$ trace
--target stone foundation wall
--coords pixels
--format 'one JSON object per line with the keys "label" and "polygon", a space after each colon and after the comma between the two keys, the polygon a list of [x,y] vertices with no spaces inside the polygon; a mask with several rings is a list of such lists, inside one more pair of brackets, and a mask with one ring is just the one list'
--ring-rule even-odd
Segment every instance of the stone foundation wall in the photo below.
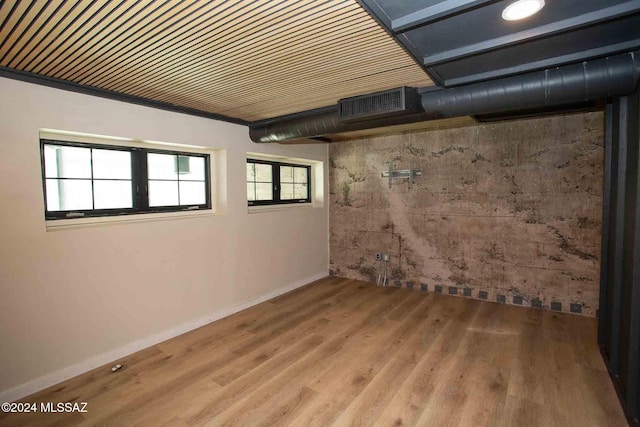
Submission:
{"label": "stone foundation wall", "polygon": [[[374,254],[385,252],[391,255],[389,266],[390,286],[400,286],[526,306],[594,316],[598,305],[602,193],[603,189],[603,113],[587,113],[480,125],[462,128],[386,136],[336,143],[330,145],[330,258],[332,274],[350,278],[374,281],[380,266]],[[390,190],[387,178],[379,176],[392,159],[395,169],[408,169],[412,163],[424,173],[411,187],[406,180],[395,180]]]}

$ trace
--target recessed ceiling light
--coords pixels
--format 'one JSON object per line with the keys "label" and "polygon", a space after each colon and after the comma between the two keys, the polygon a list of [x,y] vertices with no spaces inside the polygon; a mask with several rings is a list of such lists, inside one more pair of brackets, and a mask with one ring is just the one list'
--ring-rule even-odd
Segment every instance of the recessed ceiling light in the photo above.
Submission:
{"label": "recessed ceiling light", "polygon": [[520,20],[526,18],[535,14],[543,8],[545,4],[545,0],[519,0],[513,3],[512,3],[504,9],[502,14],[502,18],[509,21]]}

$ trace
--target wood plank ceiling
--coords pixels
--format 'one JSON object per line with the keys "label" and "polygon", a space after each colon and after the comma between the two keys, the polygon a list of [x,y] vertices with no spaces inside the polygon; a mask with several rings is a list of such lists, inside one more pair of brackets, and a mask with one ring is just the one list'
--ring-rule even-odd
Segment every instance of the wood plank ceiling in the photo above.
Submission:
{"label": "wood plank ceiling", "polygon": [[428,86],[433,84],[425,73],[411,58],[354,0],[232,0],[228,1],[176,0],[105,1],[71,0],[32,1],[0,0],[0,66],[144,98],[207,112],[253,121],[334,104],[341,98],[401,86]]}

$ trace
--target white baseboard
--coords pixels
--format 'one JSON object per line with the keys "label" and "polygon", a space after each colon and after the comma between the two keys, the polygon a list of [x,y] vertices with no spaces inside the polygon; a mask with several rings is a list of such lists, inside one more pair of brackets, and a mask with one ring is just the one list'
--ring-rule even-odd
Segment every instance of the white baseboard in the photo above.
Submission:
{"label": "white baseboard", "polygon": [[0,402],[12,402],[79,375],[169,339],[246,309],[327,276],[328,271],[308,277],[272,291],[257,298],[243,302],[229,308],[218,311],[182,324],[175,327],[141,339],[105,353],[99,355],[65,368],[52,372],[41,377],[0,393]]}

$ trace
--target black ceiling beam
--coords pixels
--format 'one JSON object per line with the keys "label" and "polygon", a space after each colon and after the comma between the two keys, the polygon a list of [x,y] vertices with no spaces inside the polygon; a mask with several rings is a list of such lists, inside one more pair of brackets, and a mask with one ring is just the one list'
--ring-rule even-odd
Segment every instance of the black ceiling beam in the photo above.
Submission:
{"label": "black ceiling beam", "polygon": [[411,13],[391,21],[391,29],[395,32],[403,32],[415,27],[425,25],[438,20],[446,18],[453,15],[491,3],[497,0],[447,0],[434,5]]}
{"label": "black ceiling beam", "polygon": [[480,42],[443,52],[425,56],[423,60],[424,65],[431,66],[450,62],[464,58],[534,40],[612,20],[631,14],[640,12],[640,1],[633,0],[559,21],[504,36]]}
{"label": "black ceiling beam", "polygon": [[4,77],[12,79],[46,86],[69,91],[135,104],[180,113],[212,119],[246,126],[250,123],[245,120],[220,114],[212,113],[196,109],[181,106],[169,103],[126,94],[60,79],[29,72],[17,70],[0,66],[0,77]]}
{"label": "black ceiling beam", "polygon": [[457,86],[481,81],[499,78],[546,68],[550,68],[569,63],[582,61],[593,58],[605,56],[622,52],[632,51],[640,47],[640,39],[636,39],[627,42],[623,42],[602,47],[550,58],[543,60],[526,63],[511,67],[494,70],[486,72],[463,76],[458,78],[448,79],[443,82],[446,87]]}

